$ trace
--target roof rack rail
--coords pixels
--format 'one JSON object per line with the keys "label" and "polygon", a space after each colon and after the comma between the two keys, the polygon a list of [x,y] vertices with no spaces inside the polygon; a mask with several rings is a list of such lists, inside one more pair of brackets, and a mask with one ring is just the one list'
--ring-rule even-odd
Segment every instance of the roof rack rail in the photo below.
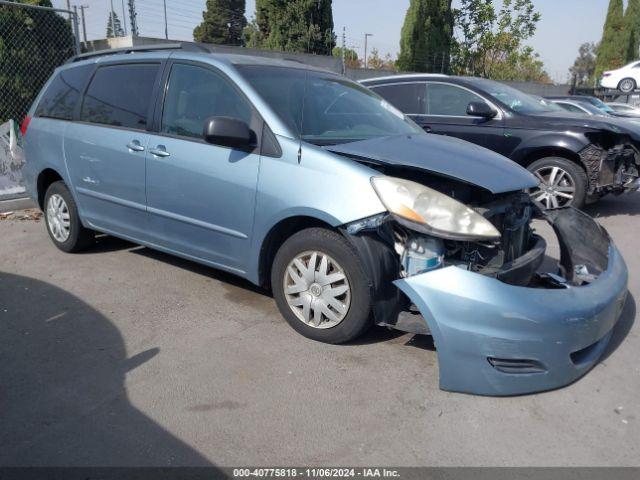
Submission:
{"label": "roof rack rail", "polygon": [[174,50],[182,49],[186,51],[207,53],[211,53],[211,50],[201,45],[193,43],[162,43],[164,44],[143,45],[139,46],[100,50],[77,55],[69,59],[66,63],[73,63],[95,57],[119,54],[126,54],[149,51]]}

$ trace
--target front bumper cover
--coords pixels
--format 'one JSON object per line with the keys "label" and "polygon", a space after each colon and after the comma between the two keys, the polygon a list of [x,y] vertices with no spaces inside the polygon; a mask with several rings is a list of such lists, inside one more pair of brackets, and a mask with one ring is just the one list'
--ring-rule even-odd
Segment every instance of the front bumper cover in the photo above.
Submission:
{"label": "front bumper cover", "polygon": [[[606,267],[593,282],[587,285],[555,289],[522,287],[507,284],[495,279],[455,267],[449,267],[403,279],[394,282],[420,310],[432,334],[438,355],[441,389],[483,395],[514,395],[554,389],[568,384],[585,374],[598,360],[610,339],[612,330],[622,311],[626,297],[628,272],[623,258],[602,227],[585,215],[572,209],[554,212],[549,220],[558,234],[561,245],[561,264],[574,265],[586,251],[600,249],[606,258]],[[582,243],[574,255],[567,239],[576,238],[574,219],[579,221],[582,230],[579,234]],[[584,231],[585,225],[590,225],[588,233]]]}

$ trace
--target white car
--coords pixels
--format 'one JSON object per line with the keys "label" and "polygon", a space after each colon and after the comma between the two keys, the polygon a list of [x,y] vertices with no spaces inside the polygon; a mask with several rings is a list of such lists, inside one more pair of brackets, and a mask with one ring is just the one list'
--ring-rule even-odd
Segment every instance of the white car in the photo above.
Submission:
{"label": "white car", "polygon": [[630,104],[622,103],[617,103],[609,102],[605,104],[613,109],[617,113],[628,114],[640,116],[640,109],[636,106]]}
{"label": "white car", "polygon": [[637,89],[640,84],[640,61],[635,61],[627,65],[618,69],[604,72],[601,79],[600,84],[602,87],[610,89],[617,89],[626,94],[631,93]]}

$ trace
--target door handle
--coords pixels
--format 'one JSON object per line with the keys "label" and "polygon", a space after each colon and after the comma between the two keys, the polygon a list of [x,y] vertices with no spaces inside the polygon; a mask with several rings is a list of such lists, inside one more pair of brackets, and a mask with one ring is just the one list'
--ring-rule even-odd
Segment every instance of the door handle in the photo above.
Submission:
{"label": "door handle", "polygon": [[428,126],[424,125],[426,126],[423,126],[423,130],[424,129],[426,133],[432,133],[432,127]]}
{"label": "door handle", "polygon": [[127,148],[132,151],[139,152],[143,151],[145,150],[144,146],[142,146],[138,140],[132,140],[131,142],[127,144]]}
{"label": "door handle", "polygon": [[148,151],[154,156],[162,158],[170,156],[170,153],[166,151],[166,149],[163,145],[159,145],[155,148],[153,148]]}

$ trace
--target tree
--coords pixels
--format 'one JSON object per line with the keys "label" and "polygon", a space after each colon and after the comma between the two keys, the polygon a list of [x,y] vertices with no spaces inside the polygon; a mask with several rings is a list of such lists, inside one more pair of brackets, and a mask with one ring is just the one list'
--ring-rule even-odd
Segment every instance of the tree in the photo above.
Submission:
{"label": "tree", "polygon": [[456,38],[453,57],[453,72],[463,75],[479,76],[501,80],[523,80],[527,78],[548,78],[539,56],[530,48],[523,45],[535,32],[537,24],[542,16],[535,11],[532,0],[502,0],[502,6],[497,13],[492,0],[461,0],[461,7],[454,12],[456,23]]}
{"label": "tree", "polygon": [[375,48],[373,48],[371,53],[369,56],[367,63],[368,68],[379,70],[385,70],[396,71],[396,65],[389,53],[386,54],[384,58],[380,57],[379,51]]}
{"label": "tree", "polygon": [[110,11],[108,17],[106,32],[106,38],[120,37],[124,36],[124,31],[120,19],[115,11]]}
{"label": "tree", "polygon": [[256,22],[262,37],[262,47],[274,50],[322,54],[326,55],[331,53],[335,44],[335,36],[333,29],[332,0],[256,0]]}
{"label": "tree", "polygon": [[[345,63],[347,68],[362,68],[362,61],[358,57],[357,53],[354,49],[345,48]],[[332,53],[333,56],[338,57],[342,56],[342,47],[334,47]]]}
{"label": "tree", "polygon": [[[68,22],[61,16],[53,12],[28,8],[0,5],[0,123],[9,119],[22,120],[40,90],[55,68],[63,63],[74,54],[74,39]],[[51,7],[50,0],[29,0],[20,2],[41,6]]]}
{"label": "tree", "polygon": [[513,81],[543,83],[553,83],[545,70],[544,65],[539,56],[532,48],[527,46],[509,53],[503,60],[494,64],[492,68],[491,77],[493,79],[503,81]]}
{"label": "tree", "polygon": [[629,43],[628,35],[625,30],[625,24],[623,14],[623,0],[610,0],[607,16],[604,27],[602,39],[598,51],[595,75],[599,78],[602,73],[606,70],[619,68],[625,64],[627,58],[627,54]]}
{"label": "tree", "polygon": [[402,70],[420,72],[448,71],[449,67],[451,47],[453,38],[453,13],[451,7],[451,0],[411,0],[405,18],[401,33],[400,52],[397,63],[398,68]]}
{"label": "tree", "polygon": [[596,59],[598,46],[594,43],[587,43],[580,44],[578,56],[575,60],[573,66],[569,68],[571,76],[575,77],[577,85],[593,85],[595,79]]}
{"label": "tree", "polygon": [[252,48],[256,49],[261,48],[264,41],[262,34],[259,28],[255,18],[253,18],[246,26],[243,31],[243,41],[244,45],[248,48]]}
{"label": "tree", "polygon": [[246,4],[245,0],[207,0],[202,23],[195,27],[193,32],[194,40],[198,42],[218,44],[235,45],[243,45],[243,35],[247,22],[245,15]]}
{"label": "tree", "polygon": [[624,18],[624,22],[628,37],[628,42],[626,62],[629,63],[639,58],[640,54],[640,0],[629,0],[628,3]]}

